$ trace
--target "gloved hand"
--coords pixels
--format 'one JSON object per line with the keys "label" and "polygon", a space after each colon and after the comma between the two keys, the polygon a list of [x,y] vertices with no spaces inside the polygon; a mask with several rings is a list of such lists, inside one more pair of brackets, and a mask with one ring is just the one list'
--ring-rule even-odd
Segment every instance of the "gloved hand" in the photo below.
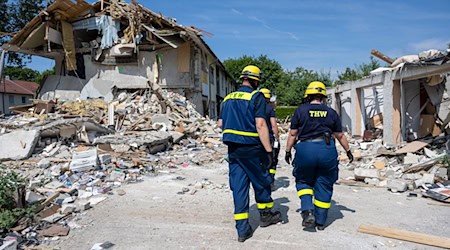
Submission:
{"label": "gloved hand", "polygon": [[354,159],[354,156],[352,154],[350,149],[346,152],[348,159],[349,157],[349,162],[352,163]]}
{"label": "gloved hand", "polygon": [[291,164],[292,155],[290,151],[288,152],[286,152],[285,159],[285,161],[289,164]]}
{"label": "gloved hand", "polygon": [[274,158],[274,154],[272,150],[271,152],[267,152],[268,162],[266,168],[268,169],[272,166]]}

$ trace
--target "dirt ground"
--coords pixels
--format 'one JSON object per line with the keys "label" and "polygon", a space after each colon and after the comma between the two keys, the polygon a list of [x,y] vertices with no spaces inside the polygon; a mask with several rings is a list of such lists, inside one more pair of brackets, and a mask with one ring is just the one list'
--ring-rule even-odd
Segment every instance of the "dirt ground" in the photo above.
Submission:
{"label": "dirt ground", "polygon": [[[294,180],[291,174],[292,168],[281,160],[276,182],[277,189],[273,194],[276,209],[282,212],[284,222],[267,228],[257,228],[252,238],[243,243],[238,243],[234,225],[232,196],[228,186],[221,188],[222,184],[228,185],[228,167],[224,164],[220,164],[173,169],[154,177],[146,177],[144,182],[124,186],[126,194],[122,196],[113,195],[107,200],[99,204],[82,216],[77,222],[82,228],[72,230],[69,236],[59,243],[60,249],[90,249],[94,244],[109,241],[115,244],[114,249],[338,249],[435,249],[432,247],[375,236],[358,233],[357,228],[364,223],[396,228],[442,236],[450,236],[450,227],[448,221],[450,214],[450,208],[430,204],[440,204],[434,201],[419,197],[408,198],[406,193],[394,194],[383,188],[354,187],[335,185],[333,204],[329,212],[328,227],[323,231],[314,232],[304,231],[301,226],[301,218],[299,212],[299,200],[296,194]],[[251,223],[254,228],[258,225],[258,213],[253,199],[250,211]],[[212,184],[191,194],[195,183],[207,178]],[[183,188],[190,188],[188,192],[181,194]]]}

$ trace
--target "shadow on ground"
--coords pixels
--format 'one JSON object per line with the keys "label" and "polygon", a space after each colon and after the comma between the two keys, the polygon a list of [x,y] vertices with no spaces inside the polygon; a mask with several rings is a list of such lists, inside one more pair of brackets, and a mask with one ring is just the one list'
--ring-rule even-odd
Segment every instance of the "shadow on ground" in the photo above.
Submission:
{"label": "shadow on ground", "polygon": [[[332,200],[331,202],[331,206],[328,212],[328,213],[327,221],[325,225],[327,227],[333,223],[337,220],[345,218],[344,217],[344,213],[343,215],[342,211],[347,211],[355,214],[356,210],[349,208],[343,205],[338,204],[336,201]],[[314,232],[317,230],[313,229],[304,229],[304,231]],[[301,212],[301,209],[299,208],[295,211],[299,213]],[[299,216],[301,216],[300,213]]]}
{"label": "shadow on ground", "polygon": [[275,191],[279,189],[280,188],[285,188],[289,187],[290,184],[289,179],[289,178],[285,176],[280,176],[282,177],[276,177],[275,180],[274,184],[275,188],[273,191]]}
{"label": "shadow on ground", "polygon": [[[274,206],[272,210],[273,211],[280,211],[281,213],[282,223],[285,224],[289,222],[288,214],[289,208],[288,206],[282,204],[284,204],[289,203],[289,199],[285,197],[281,197],[283,198],[278,198],[274,200]],[[258,209],[256,204],[253,204],[249,209],[249,222],[254,231],[255,230],[259,227],[259,219],[260,217]]]}

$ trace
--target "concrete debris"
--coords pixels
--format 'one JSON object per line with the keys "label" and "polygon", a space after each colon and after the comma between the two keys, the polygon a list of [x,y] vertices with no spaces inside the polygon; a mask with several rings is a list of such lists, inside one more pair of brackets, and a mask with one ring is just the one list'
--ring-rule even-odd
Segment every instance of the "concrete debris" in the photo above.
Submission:
{"label": "concrete debris", "polygon": [[[0,143],[9,147],[0,147],[0,160],[3,168],[8,171],[12,170],[27,178],[25,201],[38,207],[36,226],[15,227],[23,234],[32,234],[36,244],[40,243],[47,244],[50,239],[41,239],[42,236],[51,237],[66,236],[71,229],[81,227],[74,222],[77,217],[90,211],[86,211],[104,201],[112,194],[123,197],[126,193],[121,187],[127,184],[143,181],[145,176],[170,173],[167,169],[188,168],[213,162],[223,163],[227,148],[220,140],[220,129],[215,122],[200,115],[192,104],[181,95],[163,90],[158,90],[158,96],[146,89],[145,93],[139,92],[129,93],[124,91],[109,103],[99,99],[58,103],[54,101],[54,108],[41,114],[33,112],[20,114],[0,121]],[[208,180],[204,179],[188,187],[183,187],[180,193],[194,195],[199,189],[220,189],[229,188],[225,184],[217,185]],[[108,244],[103,243],[100,249],[106,249]]]}
{"label": "concrete debris", "polygon": [[387,180],[387,188],[393,192],[405,192],[408,188],[408,186],[406,182],[399,180]]}
{"label": "concrete debris", "polygon": [[363,180],[366,178],[378,178],[379,176],[379,171],[376,169],[370,169],[360,168],[356,168],[354,171],[355,175],[355,179],[358,180]]}
{"label": "concrete debris", "polygon": [[[359,152],[360,160],[349,164],[346,160],[346,155],[342,147],[338,146],[338,151],[340,151],[340,159],[343,160],[342,167],[348,170],[353,170],[353,180],[366,183],[362,185],[385,187],[393,192],[404,192],[408,190],[420,190],[424,196],[428,192],[427,185],[441,185],[449,180],[449,175],[448,158],[450,155],[447,146],[450,140],[450,136],[444,136],[435,137],[427,140],[414,141],[398,147],[387,145],[383,145],[382,140],[375,138],[368,140],[350,138],[349,142],[354,152]],[[353,185],[351,180],[348,185]],[[344,184],[347,182],[339,182]]]}
{"label": "concrete debris", "polygon": [[40,130],[17,130],[10,133],[0,135],[0,145],[2,145],[0,148],[0,160],[21,160],[30,157],[39,138]]}

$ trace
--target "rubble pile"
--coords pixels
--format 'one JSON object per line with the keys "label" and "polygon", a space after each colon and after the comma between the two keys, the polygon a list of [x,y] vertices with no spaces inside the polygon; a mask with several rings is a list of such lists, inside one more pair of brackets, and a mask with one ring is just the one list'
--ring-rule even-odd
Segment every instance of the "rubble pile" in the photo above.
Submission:
{"label": "rubble pile", "polygon": [[[382,140],[378,139],[367,141],[350,139],[351,147],[354,152],[355,161],[353,163],[344,165],[345,168],[353,171],[354,176],[340,181],[343,184],[356,184],[359,182],[363,182],[368,185],[381,187],[385,187],[392,192],[402,192],[420,190],[425,197],[429,197],[441,201],[450,202],[450,183],[449,179],[450,171],[450,167],[448,157],[450,150],[450,137],[444,135],[425,140],[418,140],[407,143],[401,147],[389,147],[383,144]],[[343,152],[340,156],[341,163],[348,161],[347,155]]]}
{"label": "rubble pile", "polygon": [[[174,168],[182,168],[214,162],[223,163],[227,148],[220,141],[220,130],[215,122],[200,115],[192,104],[181,95],[163,90],[158,90],[155,94],[148,91],[138,91],[130,94],[125,92],[119,93],[116,99],[108,103],[101,99],[56,103],[52,109],[36,112],[36,105],[28,111],[1,121],[0,126],[0,144],[10,146],[0,148],[0,161],[3,171],[15,171],[28,181],[23,198],[28,206],[37,205],[34,221],[28,220],[19,221],[11,231],[16,233],[10,237],[16,238],[20,246],[54,243],[74,229],[79,227],[75,221],[83,212],[114,195],[125,195],[125,191],[119,188],[124,184],[142,181],[144,176],[167,172]],[[207,186],[211,184],[205,181],[202,185]]]}

